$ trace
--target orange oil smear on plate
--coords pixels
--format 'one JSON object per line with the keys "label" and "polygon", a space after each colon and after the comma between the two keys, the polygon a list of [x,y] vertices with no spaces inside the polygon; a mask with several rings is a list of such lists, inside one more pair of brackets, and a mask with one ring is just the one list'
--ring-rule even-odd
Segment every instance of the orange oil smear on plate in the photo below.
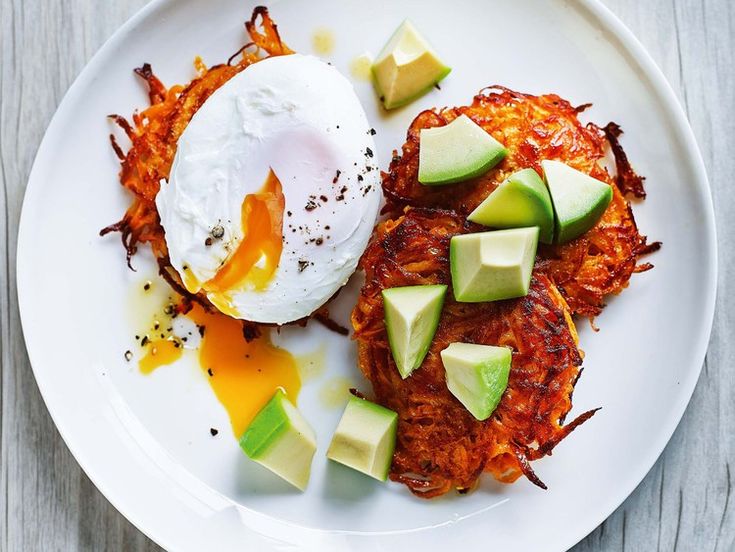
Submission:
{"label": "orange oil smear on plate", "polygon": [[357,383],[349,377],[337,376],[327,381],[321,388],[319,392],[319,399],[324,407],[334,409],[344,407],[351,396],[350,389],[357,387]]}
{"label": "orange oil smear on plate", "polygon": [[145,374],[149,374],[159,367],[170,364],[181,358],[183,352],[183,348],[179,342],[173,339],[157,339],[148,343],[146,354],[140,359],[139,364],[140,371]]}
{"label": "orange oil smear on plate", "polygon": [[171,314],[175,311],[168,286],[153,274],[140,280],[133,288],[133,292],[128,299],[129,314],[131,322],[137,330],[135,338],[136,346],[132,348],[136,353],[129,351],[130,357],[126,354],[126,359],[137,358],[140,371],[148,375],[159,367],[173,363],[181,357],[183,352],[182,342],[173,333]]}
{"label": "orange oil smear on plate", "polygon": [[312,36],[312,47],[315,52],[320,55],[327,55],[333,52],[335,45],[335,39],[334,34],[330,29],[322,28],[315,31]]}
{"label": "orange oil smear on plate", "polygon": [[358,80],[370,81],[372,77],[372,69],[373,60],[371,55],[367,53],[363,53],[352,60],[350,64],[350,72],[353,77]]}
{"label": "orange oil smear on plate", "polygon": [[200,364],[219,401],[228,412],[234,434],[239,438],[257,413],[270,399],[278,388],[284,389],[288,397],[295,403],[301,384],[295,359],[290,353],[273,345],[266,327],[261,336],[249,342],[244,339],[242,322],[219,313],[209,313],[196,303],[187,316],[204,330],[198,353]]}

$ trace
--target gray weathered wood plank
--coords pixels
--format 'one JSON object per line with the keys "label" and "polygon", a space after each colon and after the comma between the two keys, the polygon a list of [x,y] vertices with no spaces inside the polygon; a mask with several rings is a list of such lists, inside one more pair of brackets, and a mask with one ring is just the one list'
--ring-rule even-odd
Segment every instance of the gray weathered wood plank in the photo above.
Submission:
{"label": "gray weathered wood plank", "polygon": [[735,549],[735,515],[731,498],[733,447],[734,441],[728,429],[735,420],[733,373],[731,363],[733,349],[728,339],[733,333],[731,286],[728,276],[733,273],[733,233],[728,221],[733,204],[733,195],[727,193],[727,178],[735,167],[733,156],[735,122],[727,115],[735,104],[733,57],[735,50],[735,11],[729,1],[710,1],[636,2],[626,1],[606,2],[637,35],[662,69],[685,106],[702,151],[710,179],[717,216],[720,263],[719,299],[710,346],[702,375],[683,420],[661,458],[636,491],[604,524],[577,547],[575,551],[627,549],[632,550],[662,550],[727,551]]}
{"label": "gray weathered wood plank", "polygon": [[[0,212],[4,218],[0,229],[0,551],[71,550],[160,550],[116,512],[83,474],[61,440],[41,400],[27,360],[18,317],[15,284],[15,246],[22,196],[35,152],[51,115],[75,76],[108,36],[147,0],[100,2],[93,0],[0,0]],[[728,275],[733,274],[735,234],[728,226],[728,215],[735,207],[735,198],[727,191],[728,178],[735,173],[735,124],[730,112],[735,106],[735,9],[728,0],[603,0],[640,38],[661,68],[686,107],[709,171],[718,218],[720,250],[719,300],[713,334],[705,368],[685,417],[661,458],[636,491],[610,518],[573,550],[577,552],[617,550],[729,551],[735,549],[735,514],[731,492],[735,440],[729,430],[735,422],[735,373],[730,361],[735,355],[729,338],[735,329]]]}

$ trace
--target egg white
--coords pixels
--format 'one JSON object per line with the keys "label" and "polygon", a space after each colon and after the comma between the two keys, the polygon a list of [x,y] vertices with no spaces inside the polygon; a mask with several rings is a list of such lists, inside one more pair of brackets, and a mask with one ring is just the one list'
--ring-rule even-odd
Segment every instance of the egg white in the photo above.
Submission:
{"label": "egg white", "polygon": [[[194,116],[180,138],[168,182],[163,181],[155,201],[165,232],[171,263],[183,278],[185,267],[199,283],[211,280],[243,237],[241,209],[245,195],[258,192],[272,169],[280,181],[285,199],[282,254],[275,273],[265,289],[230,289],[231,315],[250,321],[281,324],[307,317],[326,302],[348,280],[366,246],[376,218],[380,199],[379,171],[373,154],[375,147],[368,121],[350,82],[333,67],[314,57],[295,54],[265,59],[245,69],[212,94]],[[210,240],[214,226],[224,227],[222,239]],[[306,209],[311,200],[317,208]]]}

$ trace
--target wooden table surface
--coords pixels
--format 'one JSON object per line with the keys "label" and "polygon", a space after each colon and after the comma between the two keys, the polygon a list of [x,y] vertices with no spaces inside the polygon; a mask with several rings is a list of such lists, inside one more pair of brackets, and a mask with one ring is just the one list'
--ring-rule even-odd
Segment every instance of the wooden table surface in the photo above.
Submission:
{"label": "wooden table surface", "polygon": [[[145,4],[147,0],[0,0],[0,221],[0,551],[103,550],[147,551],[160,549],[123,518],[94,487],[75,462],[58,433],[39,394],[25,351],[18,313],[15,278],[17,228],[25,186],[38,144],[62,96],[90,57],[123,22]],[[735,174],[735,6],[728,0],[603,0],[641,40],[665,74],[684,105],[701,148],[708,171],[717,214],[720,258],[719,300],[708,354],[696,391],[682,421],[661,458],[625,504],[573,550],[577,552],[621,550],[735,551],[735,510],[730,462],[735,460],[735,352],[726,337],[735,331],[734,301],[729,300],[735,256],[735,231],[728,223],[735,199],[726,189]]]}

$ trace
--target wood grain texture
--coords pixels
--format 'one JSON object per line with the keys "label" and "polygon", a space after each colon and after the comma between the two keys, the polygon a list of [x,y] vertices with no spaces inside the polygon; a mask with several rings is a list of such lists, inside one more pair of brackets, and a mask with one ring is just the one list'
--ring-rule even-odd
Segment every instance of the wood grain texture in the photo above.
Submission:
{"label": "wood grain texture", "polygon": [[[15,284],[15,254],[18,222],[23,194],[36,149],[53,112],[76,75],[104,41],[147,0],[117,0],[109,3],[92,0],[0,0],[0,222],[0,552],[64,550],[107,550],[144,551],[161,550],[119,515],[83,474],[62,441],[39,395],[26,355],[19,321]],[[639,487],[614,514],[573,550],[577,552],[621,550],[735,551],[735,497],[731,496],[735,467],[735,439],[730,428],[735,427],[735,352],[730,338],[735,332],[734,304],[730,292],[735,282],[727,277],[735,273],[735,235],[728,215],[735,210],[735,195],[726,191],[735,169],[735,125],[731,112],[735,105],[735,9],[729,0],[603,0],[632,29],[655,59],[685,106],[700,145],[710,177],[717,214],[720,251],[719,296],[712,339],[702,375],[689,408],[665,452]]]}

